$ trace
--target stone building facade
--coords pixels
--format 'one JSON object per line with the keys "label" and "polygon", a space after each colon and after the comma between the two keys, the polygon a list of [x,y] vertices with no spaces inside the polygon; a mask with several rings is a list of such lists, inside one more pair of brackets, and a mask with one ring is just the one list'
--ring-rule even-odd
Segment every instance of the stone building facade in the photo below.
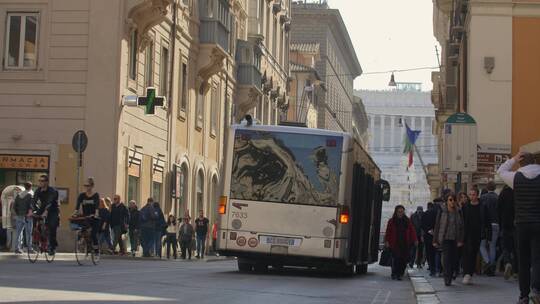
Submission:
{"label": "stone building facade", "polygon": [[[290,14],[287,1],[205,0],[32,0],[21,2],[0,0],[0,54],[3,60],[0,77],[0,188],[30,180],[36,182],[39,174],[50,174],[52,185],[59,188],[66,197],[61,205],[63,239],[69,236],[67,218],[73,211],[78,190],[76,186],[77,156],[71,146],[72,135],[78,130],[84,130],[90,140],[82,162],[82,176],[94,176],[97,190],[102,196],[121,195],[125,201],[134,199],[141,207],[149,196],[159,201],[165,213],[182,215],[203,210],[213,220],[220,189],[224,143],[227,127],[238,119],[241,109],[247,112],[257,107],[256,101],[247,106],[238,101],[252,98],[246,86],[260,91],[257,96],[268,98],[268,112],[268,122],[277,121],[279,106],[286,106],[286,96],[288,33]],[[274,52],[267,51],[274,48],[272,35],[257,41],[263,56],[259,79],[245,80],[240,72],[242,47],[251,41],[249,19],[253,3],[264,5],[269,12],[281,42]],[[162,107],[155,107],[155,114],[146,116],[144,107],[123,105],[126,96],[146,96],[149,87],[155,88],[158,95],[166,99]],[[263,84],[265,71],[268,80]]]}
{"label": "stone building facade", "polygon": [[338,10],[329,8],[327,2],[315,1],[295,1],[292,6],[292,18],[291,43],[320,44],[320,60],[315,63],[315,67],[326,90],[317,102],[318,117],[317,128],[352,132],[352,106],[354,101],[353,88],[353,80],[362,74],[362,70],[357,58],[354,48],[342,18]]}

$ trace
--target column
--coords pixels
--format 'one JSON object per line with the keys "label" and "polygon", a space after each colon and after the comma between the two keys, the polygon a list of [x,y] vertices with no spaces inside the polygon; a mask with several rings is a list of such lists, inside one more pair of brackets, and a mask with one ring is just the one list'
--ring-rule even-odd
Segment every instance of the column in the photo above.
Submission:
{"label": "column", "polygon": [[421,117],[421,128],[420,141],[419,145],[421,148],[419,149],[423,151],[427,150],[426,144],[426,140],[427,132],[425,125],[426,119],[426,117]]}
{"label": "column", "polygon": [[385,115],[380,115],[380,148],[381,152],[385,150]]}
{"label": "column", "polygon": [[373,115],[369,115],[370,126],[369,131],[369,136],[370,144],[369,142],[370,147],[369,147],[372,152],[374,148],[375,136],[375,116]]}
{"label": "column", "polygon": [[396,117],[395,116],[391,116],[390,119],[390,132],[391,130],[390,138],[390,142],[389,146],[391,147],[390,151],[393,152],[397,149],[395,147],[397,146],[395,142],[395,132],[396,130],[395,125],[395,121]]}

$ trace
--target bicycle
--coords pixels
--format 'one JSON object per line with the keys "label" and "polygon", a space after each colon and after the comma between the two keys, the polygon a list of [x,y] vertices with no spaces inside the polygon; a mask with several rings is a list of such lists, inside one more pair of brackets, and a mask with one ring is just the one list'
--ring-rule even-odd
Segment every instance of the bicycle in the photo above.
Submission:
{"label": "bicycle", "polygon": [[94,249],[91,234],[92,227],[91,229],[90,218],[97,219],[91,215],[89,217],[76,217],[70,218],[71,226],[72,230],[77,231],[75,239],[75,247],[74,251],[77,263],[81,266],[85,265],[90,259],[94,265],[98,265],[101,255],[99,245],[97,249]]}
{"label": "bicycle", "polygon": [[48,229],[45,223],[45,217],[41,216],[42,215],[33,214],[34,226],[32,233],[32,244],[27,249],[27,253],[28,259],[31,263],[35,263],[41,253],[44,254],[45,258],[48,263],[52,263],[54,261],[55,255],[48,255]]}

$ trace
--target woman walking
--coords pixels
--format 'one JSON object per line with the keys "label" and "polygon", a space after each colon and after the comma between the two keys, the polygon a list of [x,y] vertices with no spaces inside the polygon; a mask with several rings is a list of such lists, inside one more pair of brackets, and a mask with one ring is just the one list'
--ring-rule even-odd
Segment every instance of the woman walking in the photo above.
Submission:
{"label": "woman walking", "polygon": [[98,212],[99,218],[99,228],[98,232],[99,244],[100,249],[105,242],[108,251],[112,252],[112,245],[110,227],[110,216],[109,205],[107,205],[106,199],[101,198],[99,204],[99,208]]}
{"label": "woman walking", "polygon": [[441,207],[442,209],[437,218],[435,228],[433,245],[438,248],[442,248],[445,286],[450,286],[455,276],[458,254],[458,247],[463,247],[464,233],[464,224],[462,215],[459,211],[456,195],[452,193],[447,195],[446,200],[446,205]]}
{"label": "woman walking", "polygon": [[412,246],[416,246],[418,243],[415,230],[413,224],[405,214],[405,208],[401,205],[397,205],[395,209],[393,216],[388,222],[385,237],[385,245],[392,250],[392,274],[391,276],[393,280],[401,280],[404,274]]}
{"label": "woman walking", "polygon": [[166,254],[168,260],[170,258],[171,246],[173,253],[174,259],[177,259],[177,237],[178,227],[177,222],[175,216],[171,214],[168,218],[167,222],[166,247],[167,245]]}
{"label": "woman walking", "polygon": [[133,199],[129,203],[129,223],[128,228],[129,230],[130,248],[132,256],[135,256],[138,248],[139,244],[140,225],[139,212],[137,204]]}

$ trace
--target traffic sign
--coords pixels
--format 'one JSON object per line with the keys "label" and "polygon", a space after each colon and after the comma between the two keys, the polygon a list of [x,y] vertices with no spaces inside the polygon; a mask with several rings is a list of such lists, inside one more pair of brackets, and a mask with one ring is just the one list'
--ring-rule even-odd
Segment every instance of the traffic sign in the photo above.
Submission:
{"label": "traffic sign", "polygon": [[72,146],[75,152],[81,153],[84,152],[87,146],[88,142],[88,138],[86,134],[83,130],[78,130],[74,135],[72,141]]}
{"label": "traffic sign", "polygon": [[477,171],[477,127],[476,122],[473,117],[466,113],[455,113],[448,118],[444,125],[443,148],[442,158],[443,172],[469,172],[471,173]]}

